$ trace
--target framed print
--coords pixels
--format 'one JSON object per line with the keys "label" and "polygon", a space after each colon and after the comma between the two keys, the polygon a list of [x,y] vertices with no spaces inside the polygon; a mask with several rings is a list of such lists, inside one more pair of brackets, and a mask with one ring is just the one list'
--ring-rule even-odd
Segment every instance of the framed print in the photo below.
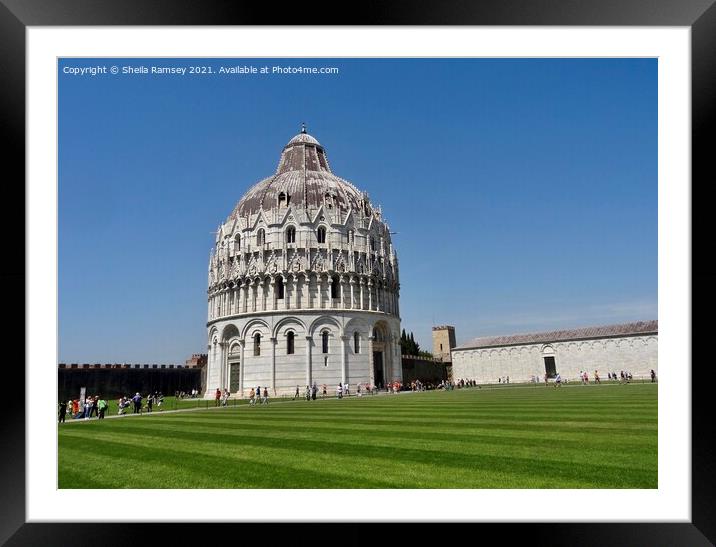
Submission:
{"label": "framed print", "polygon": [[[1,7],[7,152],[25,177],[26,268],[7,269],[5,283],[26,286],[25,376],[8,383],[10,400],[21,392],[24,405],[8,404],[4,433],[3,541],[10,545],[39,544],[58,534],[68,543],[185,537],[190,528],[200,534],[302,533],[304,524],[342,524],[338,531],[360,537],[374,523],[404,524],[405,534],[419,539],[420,523],[478,526],[510,538],[553,544],[711,544],[714,540],[707,367],[693,350],[693,334],[705,328],[691,313],[711,302],[710,268],[694,259],[692,241],[711,231],[691,219],[712,169],[708,145],[713,116],[716,9],[708,2],[621,5],[618,10],[552,1],[533,6],[441,4],[418,11],[401,2],[373,13],[358,7],[354,21],[317,25],[299,16],[282,27],[295,8],[268,18],[230,10],[110,2],[85,8],[69,3],[4,1]],[[16,233],[18,221],[7,215],[6,234]]]}

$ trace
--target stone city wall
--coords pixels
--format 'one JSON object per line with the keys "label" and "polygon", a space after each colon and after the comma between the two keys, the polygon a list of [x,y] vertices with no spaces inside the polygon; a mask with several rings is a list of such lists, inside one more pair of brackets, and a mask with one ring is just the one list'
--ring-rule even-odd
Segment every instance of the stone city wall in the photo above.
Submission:
{"label": "stone city wall", "polygon": [[409,355],[403,355],[401,359],[402,365],[402,369],[403,385],[408,385],[415,380],[419,380],[424,383],[429,382],[429,383],[438,384],[443,381],[448,379],[449,364],[438,359],[432,359]]}
{"label": "stone city wall", "polygon": [[177,391],[189,392],[193,389],[203,390],[205,370],[197,368],[136,368],[128,365],[92,366],[85,368],[79,365],[75,368],[58,366],[58,396],[60,401],[79,397],[81,387],[87,387],[87,395],[100,395],[107,398],[114,398],[124,395],[133,395],[139,391],[144,397],[148,392],[159,391],[166,395],[173,395]]}

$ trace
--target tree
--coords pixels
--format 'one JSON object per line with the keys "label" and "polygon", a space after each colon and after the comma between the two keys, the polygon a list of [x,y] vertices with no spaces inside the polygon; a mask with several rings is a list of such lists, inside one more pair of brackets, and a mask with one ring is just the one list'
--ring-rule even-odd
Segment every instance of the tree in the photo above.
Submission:
{"label": "tree", "polygon": [[417,355],[421,352],[420,351],[419,345],[415,342],[413,333],[411,330],[410,339],[410,344],[411,350],[413,355]]}
{"label": "tree", "polygon": [[404,355],[419,355],[421,351],[418,343],[415,342],[414,335],[411,330],[409,337],[406,333],[404,329],[403,330],[400,341],[401,349],[401,353]]}
{"label": "tree", "polygon": [[401,352],[404,356],[409,354],[409,341],[406,334],[405,329],[403,329],[401,335],[400,342]]}

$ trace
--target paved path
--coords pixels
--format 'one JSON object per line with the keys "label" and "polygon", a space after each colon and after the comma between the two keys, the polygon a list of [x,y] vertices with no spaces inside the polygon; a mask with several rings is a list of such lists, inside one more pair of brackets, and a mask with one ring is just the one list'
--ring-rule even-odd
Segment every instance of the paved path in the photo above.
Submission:
{"label": "paved path", "polygon": [[[249,407],[248,401],[237,405],[198,407],[182,409],[154,411],[150,413],[146,412],[138,413],[130,413],[122,415],[106,415],[104,419],[111,419],[162,415],[172,413],[189,412],[213,410],[218,411],[234,408]],[[271,400],[269,406],[277,404],[288,403],[298,403],[305,402],[305,396],[297,400],[280,398]],[[66,424],[73,423],[85,423],[98,421],[98,417],[87,419],[82,418],[76,419],[70,419],[65,422]],[[335,395],[334,397],[317,397],[316,401],[335,399]],[[389,395],[387,392],[378,392],[377,396]],[[356,394],[345,398],[359,398]],[[364,395],[360,398],[368,398],[373,396]],[[413,393],[408,390],[400,393]],[[246,399],[238,399],[243,402]],[[207,400],[213,402],[215,399]],[[263,406],[259,404],[255,406]]]}

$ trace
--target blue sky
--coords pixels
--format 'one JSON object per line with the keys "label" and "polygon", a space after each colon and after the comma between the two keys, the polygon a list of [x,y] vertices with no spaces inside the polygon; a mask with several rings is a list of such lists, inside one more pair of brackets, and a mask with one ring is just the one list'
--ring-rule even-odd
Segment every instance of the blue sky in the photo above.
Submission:
{"label": "blue sky", "polygon": [[[265,59],[235,60],[65,59],[59,61],[59,362],[181,363],[193,353],[205,352],[207,262],[214,232],[249,186],[274,172],[283,145],[300,130],[301,121],[325,147],[334,172],[368,192],[390,223],[400,263],[402,324],[425,349],[430,349],[433,324],[454,324],[458,343],[481,336],[657,319],[657,61],[653,59]],[[63,72],[64,67],[119,66],[257,66],[338,66],[339,74],[189,75],[74,75]]]}

